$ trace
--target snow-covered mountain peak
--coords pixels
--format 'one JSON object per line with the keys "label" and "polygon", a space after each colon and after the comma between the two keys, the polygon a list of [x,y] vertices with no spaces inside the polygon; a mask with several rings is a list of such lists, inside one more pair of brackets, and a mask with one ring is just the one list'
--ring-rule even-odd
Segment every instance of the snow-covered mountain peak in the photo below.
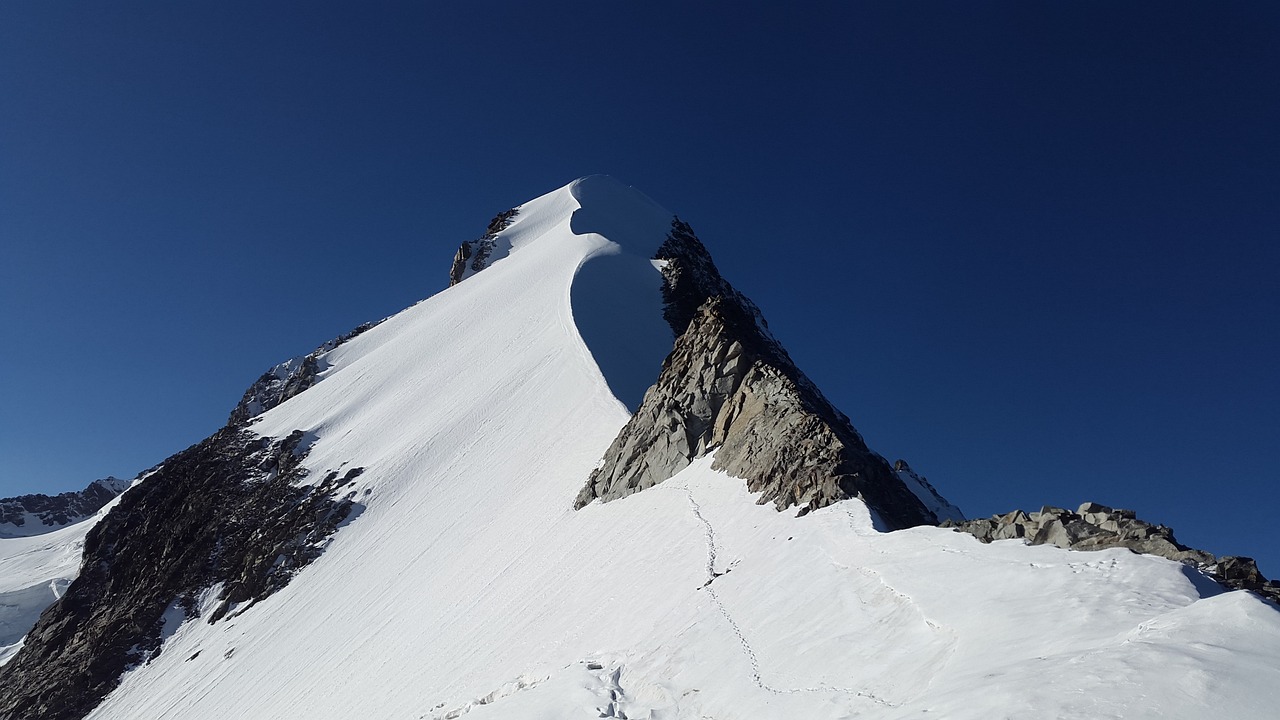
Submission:
{"label": "snow-covered mountain peak", "polygon": [[605,242],[596,251],[605,254],[627,254],[638,257],[652,258],[670,230],[673,215],[641,192],[607,175],[588,175],[497,215],[480,239],[463,243],[455,260],[450,284],[455,284],[537,242],[563,242],[564,236],[592,236]]}
{"label": "snow-covered mountain peak", "polygon": [[[141,476],[84,538],[80,577],[68,587],[16,583],[31,629],[7,629],[15,655],[0,670],[0,720],[303,718],[808,718],[1002,717],[1013,712],[1050,717],[1271,717],[1280,680],[1280,614],[1247,593],[1228,593],[1191,567],[1118,548],[1087,554],[1005,540],[988,543],[931,524],[956,509],[904,465],[896,473],[810,382],[766,329],[760,312],[722,277],[693,229],[632,188],[605,176],[587,176],[500,214],[456,255],[449,288],[379,323],[363,326],[261,376],[222,429]],[[20,558],[35,544],[21,537],[0,542]],[[61,598],[41,614],[35,600]]]}

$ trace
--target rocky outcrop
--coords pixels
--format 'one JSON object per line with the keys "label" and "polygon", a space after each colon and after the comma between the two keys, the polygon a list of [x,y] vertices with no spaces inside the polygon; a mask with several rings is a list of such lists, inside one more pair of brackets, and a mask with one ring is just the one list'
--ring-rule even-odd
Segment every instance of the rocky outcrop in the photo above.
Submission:
{"label": "rocky outcrop", "polygon": [[[118,683],[123,671],[154,656],[161,648],[164,616],[177,609],[192,619],[200,602],[214,592],[210,623],[240,612],[285,586],[296,573],[319,556],[338,527],[362,509],[350,487],[363,468],[331,471],[311,485],[301,464],[313,437],[299,430],[280,440],[258,436],[247,428],[253,418],[311,387],[325,368],[324,354],[376,325],[368,322],[302,356],[273,367],[248,389],[222,429],[204,441],[171,457],[147,473],[87,535],[80,575],[27,634],[21,650],[0,669],[0,720],[72,720],[87,715]],[[96,510],[117,494],[113,493],[92,508]]]}
{"label": "rocky outcrop", "polygon": [[1263,578],[1252,558],[1233,556],[1218,558],[1206,551],[1190,548],[1178,542],[1171,529],[1163,525],[1154,525],[1138,519],[1132,510],[1116,509],[1088,501],[1074,511],[1046,505],[1037,512],[1013,511],[1005,514],[957,523],[946,521],[941,525],[972,534],[982,542],[1018,538],[1031,545],[1051,544],[1066,549],[1086,551],[1122,547],[1138,553],[1155,555],[1194,566],[1227,587],[1252,591],[1280,603],[1280,584]]}
{"label": "rocky outcrop", "polygon": [[494,251],[498,234],[510,226],[519,210],[514,208],[500,213],[491,220],[483,236],[476,240],[464,241],[455,255],[450,272],[450,287],[457,284],[469,276],[486,268]]}
{"label": "rocky outcrop", "polygon": [[160,648],[164,614],[176,607],[192,618],[203,594],[216,592],[210,623],[239,612],[283,587],[296,572],[321,554],[330,535],[360,507],[347,487],[361,471],[329,472],[318,484],[304,484],[306,472],[300,463],[307,451],[307,437],[300,431],[276,441],[230,425],[204,441],[167,459],[131,490],[87,535],[81,572],[60,600],[47,609],[27,636],[22,650],[0,670],[0,718],[7,720],[82,718],[114,687],[125,670],[152,657]]}
{"label": "rocky outcrop", "polygon": [[654,386],[649,389],[636,413],[618,435],[574,503],[579,509],[597,498],[609,502],[665,481],[697,458],[715,449],[714,467],[746,480],[749,490],[761,493],[758,503],[773,503],[779,511],[797,505],[803,513],[849,498],[860,497],[889,529],[937,522],[937,518],[901,481],[882,457],[869,450],[846,416],[834,408],[798,368],[770,333],[758,309],[723,279],[690,227],[677,218],[668,237],[655,255],[664,277],[664,315],[677,337]]}
{"label": "rocky outcrop", "polygon": [[250,386],[230,415],[228,423],[234,425],[243,424],[309,388],[317,381],[319,373],[325,369],[322,365],[322,356],[328,352],[377,325],[377,321],[360,325],[349,332],[325,343],[306,355],[296,357],[272,367]]}
{"label": "rocky outcrop", "polygon": [[130,481],[110,477],[93,481],[85,489],[51,496],[43,494],[29,494],[0,500],[0,538],[36,535],[54,530],[90,517],[127,488]]}

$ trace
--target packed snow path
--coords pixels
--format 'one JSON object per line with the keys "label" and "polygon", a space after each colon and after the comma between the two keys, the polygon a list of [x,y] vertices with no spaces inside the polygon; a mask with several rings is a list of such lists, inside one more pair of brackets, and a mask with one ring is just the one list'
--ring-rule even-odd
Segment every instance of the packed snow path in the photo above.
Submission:
{"label": "packed snow path", "polygon": [[762,689],[775,694],[811,692],[838,692],[865,698],[881,705],[892,707],[897,706],[866,691],[852,689],[820,686],[809,688],[777,688],[766,683],[763,678],[757,654],[712,584],[716,578],[728,574],[732,566],[719,573],[716,572],[716,537],[713,526],[703,515],[691,488],[686,484],[680,487],[687,495],[693,514],[706,528],[707,562],[707,582],[703,587],[711,598],[718,611],[741,644],[744,653],[750,661],[753,682]]}

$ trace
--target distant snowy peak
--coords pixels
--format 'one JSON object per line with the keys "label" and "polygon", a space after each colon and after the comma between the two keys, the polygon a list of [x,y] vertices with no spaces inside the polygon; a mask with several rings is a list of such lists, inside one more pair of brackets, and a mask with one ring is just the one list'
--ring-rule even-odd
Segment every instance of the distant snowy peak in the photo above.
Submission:
{"label": "distant snowy peak", "polygon": [[109,477],[93,481],[83,490],[63,493],[53,496],[33,494],[4,499],[0,499],[0,538],[26,537],[50,532],[88,518],[130,486],[130,481]]}

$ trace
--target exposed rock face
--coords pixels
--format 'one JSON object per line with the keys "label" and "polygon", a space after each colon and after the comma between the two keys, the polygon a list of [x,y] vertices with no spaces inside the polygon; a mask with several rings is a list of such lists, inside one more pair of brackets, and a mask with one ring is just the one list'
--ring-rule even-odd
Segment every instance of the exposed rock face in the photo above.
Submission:
{"label": "exposed rock face", "polygon": [[167,459],[121,499],[120,503],[86,537],[81,574],[60,600],[46,610],[26,637],[24,648],[0,671],[0,718],[7,720],[83,718],[115,686],[124,670],[153,656],[160,648],[164,613],[175,608],[192,617],[202,593],[218,587],[212,622],[249,606],[283,587],[296,572],[316,558],[337,526],[359,507],[351,493],[342,491],[361,471],[331,472],[318,485],[303,485],[306,438],[301,431],[276,441],[230,425],[204,441]]}
{"label": "exposed rock face", "polygon": [[[306,470],[300,465],[311,439],[299,430],[282,439],[263,438],[246,429],[253,418],[311,387],[324,369],[324,354],[376,325],[368,322],[304,355],[273,367],[249,388],[224,427],[208,439],[174,455],[149,472],[86,537],[81,573],[59,600],[43,612],[18,654],[0,669],[0,720],[71,720],[84,717],[117,685],[122,672],[158,653],[166,610],[194,617],[202,596],[214,591],[211,623],[240,611],[284,587],[295,573],[318,557],[339,525],[361,509],[349,487],[363,468],[329,472],[317,484],[304,484]],[[94,493],[95,511],[116,495],[119,489],[103,498]]]}
{"label": "exposed rock face", "polygon": [[1038,512],[1013,511],[1005,514],[958,523],[947,521],[941,525],[972,534],[983,542],[1007,539],[1022,539],[1030,545],[1052,544],[1065,549],[1089,551],[1122,546],[1138,553],[1157,555],[1196,567],[1227,587],[1251,590],[1280,603],[1280,585],[1263,577],[1252,558],[1232,556],[1217,558],[1208,552],[1187,547],[1176,540],[1171,529],[1163,525],[1154,525],[1138,519],[1133,511],[1113,508],[1092,502],[1085,502],[1075,512],[1047,505]]}
{"label": "exposed rock face", "polygon": [[802,514],[847,498],[861,497],[890,529],[937,522],[937,518],[901,481],[882,457],[870,451],[847,417],[833,407],[795,365],[787,353],[769,333],[759,310],[722,278],[690,227],[677,218],[667,239],[654,258],[663,262],[665,317],[678,338],[654,386],[648,390],[640,407],[606,452],[602,466],[596,470],[574,503],[579,509],[597,498],[607,501],[629,495],[666,480],[701,455],[716,449],[714,467],[746,480],[751,491],[762,493],[758,502],[772,502],[779,510],[799,505]]}
{"label": "exposed rock face", "polygon": [[309,388],[316,382],[318,374],[322,371],[322,355],[377,325],[376,321],[361,325],[349,332],[325,343],[306,355],[293,358],[275,366],[262,375],[246,392],[229,417],[228,424],[242,424],[261,414]]}
{"label": "exposed rock face", "polygon": [[41,494],[30,494],[0,500],[0,538],[7,537],[27,536],[48,532],[90,517],[129,486],[129,481],[110,477],[90,483],[84,490],[64,493],[53,496]]}
{"label": "exposed rock face", "polygon": [[508,227],[514,220],[519,210],[513,208],[499,213],[489,224],[484,235],[476,240],[464,241],[455,255],[450,272],[450,287],[457,284],[470,275],[485,269],[495,248],[497,235]]}

